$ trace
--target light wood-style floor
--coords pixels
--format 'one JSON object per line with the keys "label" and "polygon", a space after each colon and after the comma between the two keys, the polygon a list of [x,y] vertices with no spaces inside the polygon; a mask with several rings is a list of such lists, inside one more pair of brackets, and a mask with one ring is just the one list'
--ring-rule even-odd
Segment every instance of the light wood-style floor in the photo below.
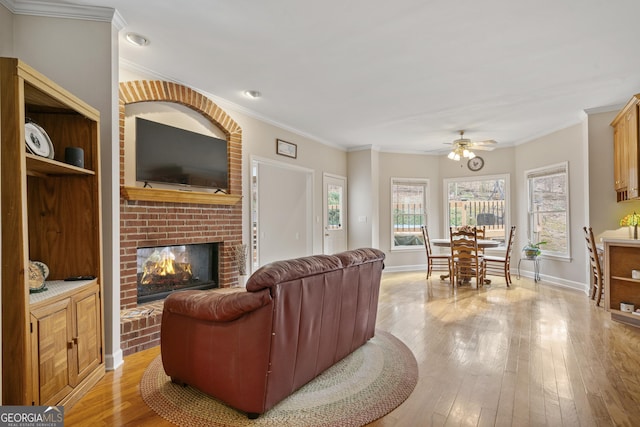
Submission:
{"label": "light wood-style floor", "polygon": [[[424,273],[384,273],[379,305],[378,328],[393,333],[411,348],[418,362],[420,373],[416,389],[401,406],[370,426],[581,426],[640,426],[640,330],[611,321],[607,312],[597,307],[582,293],[533,282],[529,279],[516,280],[509,290],[502,279],[494,278],[492,285],[479,290],[462,287],[454,290],[437,278],[426,282]],[[66,413],[66,426],[157,426],[170,425],[151,411],[140,398],[138,384],[146,366],[160,352],[158,347],[126,357],[124,367],[110,373],[77,404]]]}

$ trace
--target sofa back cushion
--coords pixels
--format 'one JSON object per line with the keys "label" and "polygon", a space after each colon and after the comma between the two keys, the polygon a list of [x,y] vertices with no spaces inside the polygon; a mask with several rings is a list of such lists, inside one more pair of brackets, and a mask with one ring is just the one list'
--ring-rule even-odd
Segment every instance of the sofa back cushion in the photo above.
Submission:
{"label": "sofa back cushion", "polygon": [[328,255],[317,255],[300,258],[273,262],[260,268],[250,276],[246,284],[247,291],[252,292],[267,288],[271,288],[276,284],[292,280],[324,273],[342,268],[342,264],[340,258]]}

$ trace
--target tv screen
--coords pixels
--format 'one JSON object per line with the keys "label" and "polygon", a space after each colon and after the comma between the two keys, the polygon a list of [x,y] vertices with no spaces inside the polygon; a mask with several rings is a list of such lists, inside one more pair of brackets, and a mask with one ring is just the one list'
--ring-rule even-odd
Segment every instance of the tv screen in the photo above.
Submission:
{"label": "tv screen", "polygon": [[217,138],[136,117],[136,180],[143,182],[165,183],[196,187],[211,188],[228,190],[228,168],[227,141]]}

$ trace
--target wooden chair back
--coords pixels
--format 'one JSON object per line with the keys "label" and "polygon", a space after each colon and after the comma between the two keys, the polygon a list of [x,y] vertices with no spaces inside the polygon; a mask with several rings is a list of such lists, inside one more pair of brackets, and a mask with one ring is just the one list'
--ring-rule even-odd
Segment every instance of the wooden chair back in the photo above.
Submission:
{"label": "wooden chair back", "polygon": [[475,228],[461,227],[457,229],[450,227],[450,243],[454,274],[452,280],[458,281],[464,278],[476,277],[477,287],[482,286],[484,279],[484,261],[478,249],[477,238],[477,231]]}
{"label": "wooden chair back", "polygon": [[583,229],[584,230],[588,253],[593,276],[593,285],[591,289],[591,299],[596,299],[596,305],[600,305],[601,295],[602,297],[604,279],[603,272],[598,252],[593,233],[592,228],[584,226]]}
{"label": "wooden chair back", "polygon": [[432,250],[429,236],[428,232],[427,227],[423,225],[421,228],[422,233],[425,247],[427,255],[427,258],[431,257],[433,253]]}
{"label": "wooden chair back", "polygon": [[510,260],[512,254],[514,241],[515,239],[516,226],[514,225],[515,226],[511,226],[510,231],[508,238],[506,251],[505,254],[505,258],[507,262]]}
{"label": "wooden chair back", "polygon": [[[477,226],[475,227],[476,233],[476,238],[480,240],[484,240],[486,237],[486,227],[484,226]],[[484,254],[484,248],[479,248],[479,252],[480,254]]]}

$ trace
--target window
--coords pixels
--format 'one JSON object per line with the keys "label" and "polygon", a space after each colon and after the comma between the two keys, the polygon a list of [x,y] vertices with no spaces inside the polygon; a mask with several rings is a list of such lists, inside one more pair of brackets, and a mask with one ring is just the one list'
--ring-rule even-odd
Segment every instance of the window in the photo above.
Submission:
{"label": "window", "polygon": [[343,187],[340,185],[328,184],[327,189],[327,229],[334,230],[339,230],[343,228],[342,223],[343,225]]}
{"label": "window", "polygon": [[420,227],[426,224],[426,211],[428,180],[392,178],[391,186],[392,198],[392,216],[392,249],[404,248],[409,249],[413,248],[423,250],[424,244]]}
{"label": "window", "polygon": [[548,242],[540,247],[543,255],[563,257],[569,257],[570,253],[569,240],[569,206],[568,183],[568,162],[525,172],[528,191],[528,239],[533,243],[544,241]]}
{"label": "window", "polygon": [[498,175],[469,178],[446,179],[444,183],[445,201],[444,206],[445,228],[445,235],[449,235],[449,227],[458,227],[466,225],[473,226],[485,226],[485,238],[505,242],[509,228],[509,202],[508,198],[509,192],[509,175]]}

